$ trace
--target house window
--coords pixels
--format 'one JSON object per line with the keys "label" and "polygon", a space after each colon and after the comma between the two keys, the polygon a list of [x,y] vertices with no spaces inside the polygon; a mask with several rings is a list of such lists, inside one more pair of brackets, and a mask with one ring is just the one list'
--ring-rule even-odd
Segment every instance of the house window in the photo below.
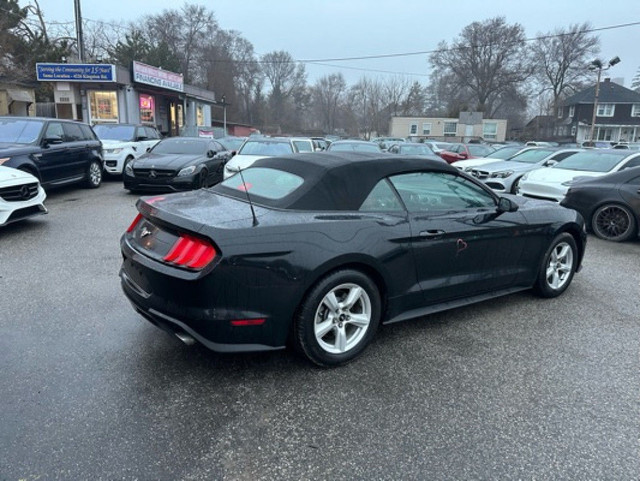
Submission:
{"label": "house window", "polygon": [[139,96],[139,103],[140,117],[141,123],[155,124],[155,101],[153,96],[141,94]]}
{"label": "house window", "polygon": [[612,133],[613,129],[609,128],[598,128],[597,139],[597,140],[604,141],[611,141],[612,139]]}
{"label": "house window", "polygon": [[495,122],[487,122],[483,123],[483,133],[482,135],[485,140],[497,140],[497,123]]}
{"label": "house window", "polygon": [[422,126],[422,134],[425,135],[431,135],[431,131],[432,125],[431,123],[423,123]]}
{"label": "house window", "polygon": [[205,125],[204,120],[204,113],[203,106],[199,104],[196,108],[196,113],[197,119],[196,121],[198,126],[203,126]]}
{"label": "house window", "polygon": [[89,97],[91,120],[93,122],[118,122],[118,114],[117,91],[95,91],[93,90],[89,92]]}
{"label": "house window", "polygon": [[457,134],[457,122],[444,122],[444,131],[443,129],[444,136],[456,136]]}
{"label": "house window", "polygon": [[563,108],[561,107],[559,107],[557,112],[557,116],[558,118],[562,118],[563,116]]}
{"label": "house window", "polygon": [[634,117],[640,117],[640,104],[633,104],[632,107],[631,112],[631,116]]}
{"label": "house window", "polygon": [[410,135],[416,135],[417,133],[417,129],[418,125],[416,124],[411,124],[410,127]]}
{"label": "house window", "polygon": [[572,118],[574,117],[575,111],[575,106],[570,106],[569,109],[569,117]]}
{"label": "house window", "polygon": [[599,104],[597,110],[597,116],[602,117],[612,117],[614,116],[615,104]]}
{"label": "house window", "polygon": [[571,136],[575,136],[576,134],[576,127],[574,124],[571,128]]}

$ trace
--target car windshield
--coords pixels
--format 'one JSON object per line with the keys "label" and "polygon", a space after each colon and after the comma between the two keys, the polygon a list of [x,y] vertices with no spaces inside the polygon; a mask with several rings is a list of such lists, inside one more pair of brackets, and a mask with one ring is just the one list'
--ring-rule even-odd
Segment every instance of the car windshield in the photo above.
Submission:
{"label": "car windshield", "polygon": [[493,159],[499,159],[504,160],[509,159],[517,153],[523,149],[520,147],[503,147],[491,153],[487,156]]}
{"label": "car windshield", "polygon": [[468,145],[467,147],[471,155],[478,157],[482,157],[490,155],[494,150],[494,149],[488,146],[484,145]]}
{"label": "car windshield", "polygon": [[331,151],[346,151],[351,152],[355,151],[360,152],[369,152],[380,153],[380,148],[376,144],[364,142],[353,142],[337,143],[338,142],[331,144],[328,150]]}
{"label": "car windshield", "polygon": [[0,143],[6,143],[29,144],[35,142],[38,138],[42,129],[44,122],[38,121],[15,119],[0,119]]}
{"label": "car windshield", "polygon": [[168,154],[189,154],[193,155],[200,154],[204,154],[206,149],[206,142],[194,140],[190,140],[181,138],[175,138],[173,139],[167,139],[159,142],[152,150],[153,153]]}
{"label": "car windshield", "polygon": [[[304,180],[302,177],[291,173],[271,168],[254,167],[242,171],[243,176],[237,175],[233,176],[222,182],[220,186],[234,190],[237,197],[237,191],[261,197],[273,200],[281,199],[294,191],[303,184]],[[241,198],[247,195],[242,193]]]}
{"label": "car windshield", "polygon": [[405,155],[432,155],[433,153],[431,149],[425,145],[399,145],[399,153]]}
{"label": "car windshield", "polygon": [[285,155],[293,153],[293,149],[289,141],[256,140],[255,140],[245,142],[244,144],[238,153],[240,155],[259,155],[268,156]]}
{"label": "car windshield", "polygon": [[587,151],[585,152],[579,152],[556,164],[552,168],[581,171],[604,172],[609,172],[614,168],[625,158],[630,154],[619,151],[605,152]]}
{"label": "car windshield", "polygon": [[223,137],[225,138],[216,139],[225,149],[230,151],[235,150],[237,151],[242,145],[245,139],[240,137],[236,138],[232,137]]}
{"label": "car windshield", "polygon": [[533,149],[521,153],[516,155],[509,159],[510,161],[514,161],[533,164],[541,161],[550,155],[553,154],[554,150],[540,149]]}
{"label": "car windshield", "polygon": [[94,125],[94,130],[100,140],[132,141],[134,138],[135,128],[134,126],[120,125]]}

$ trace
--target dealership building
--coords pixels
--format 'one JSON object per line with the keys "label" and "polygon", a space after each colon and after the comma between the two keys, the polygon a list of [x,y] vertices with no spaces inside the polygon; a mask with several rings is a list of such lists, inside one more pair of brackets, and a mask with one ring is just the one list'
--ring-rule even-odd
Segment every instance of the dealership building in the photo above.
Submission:
{"label": "dealership building", "polygon": [[91,124],[106,123],[129,123],[154,125],[163,135],[179,135],[185,128],[212,125],[211,107],[216,105],[215,95],[212,91],[184,84],[183,75],[134,61],[131,68],[110,64],[88,64],[38,63],[36,67],[38,81],[53,83],[56,117],[83,121]]}

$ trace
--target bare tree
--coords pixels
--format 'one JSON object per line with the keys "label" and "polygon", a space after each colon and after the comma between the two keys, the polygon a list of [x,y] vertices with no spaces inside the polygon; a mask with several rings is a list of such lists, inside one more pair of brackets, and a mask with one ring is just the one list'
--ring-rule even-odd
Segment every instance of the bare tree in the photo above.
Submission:
{"label": "bare tree", "polygon": [[306,87],[306,72],[303,64],[297,65],[290,54],[285,51],[274,51],[263,56],[261,60],[262,70],[271,87],[271,91],[269,96],[270,114],[269,122],[284,126],[289,128],[295,125],[295,118],[299,112],[298,101],[303,101]]}
{"label": "bare tree", "polygon": [[508,25],[504,17],[497,17],[480,22],[475,22],[465,27],[459,36],[450,46],[445,42],[440,43],[438,50],[430,56],[430,60],[442,76],[449,75],[452,82],[448,88],[467,90],[472,96],[471,101],[475,110],[484,112],[487,117],[493,117],[496,100],[504,93],[519,86],[531,75],[533,70],[526,47],[523,27],[518,24]]}
{"label": "bare tree", "polygon": [[339,104],[346,89],[346,83],[342,74],[332,74],[323,77],[318,80],[311,90],[314,103],[317,111],[323,119],[323,127],[326,132],[332,133],[335,131]]}
{"label": "bare tree", "polygon": [[579,88],[591,75],[586,66],[599,51],[599,37],[587,33],[591,26],[587,23],[580,25],[576,24],[566,28],[559,28],[539,38],[532,46],[532,58],[536,68],[534,77],[539,87],[537,94],[548,91],[553,94],[552,112],[556,111],[561,97]]}

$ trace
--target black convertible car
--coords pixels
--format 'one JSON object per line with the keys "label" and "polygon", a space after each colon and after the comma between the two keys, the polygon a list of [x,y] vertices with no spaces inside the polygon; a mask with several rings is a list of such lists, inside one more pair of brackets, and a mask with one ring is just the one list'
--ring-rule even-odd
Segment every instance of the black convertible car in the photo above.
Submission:
{"label": "black convertible car", "polygon": [[196,189],[214,185],[222,180],[224,165],[231,156],[224,146],[212,139],[199,138],[175,137],[164,139],[159,142],[145,154],[138,158],[125,163],[123,179],[125,189],[132,191],[166,191],[170,190],[177,191]]}
{"label": "black convertible car", "polygon": [[577,210],[586,219],[587,227],[591,229],[595,235],[603,239],[617,242],[624,241],[637,237],[640,220],[640,167],[626,169],[601,177],[579,180],[571,186],[560,205]]}
{"label": "black convertible car", "polygon": [[157,326],[190,343],[195,340],[218,352],[279,349],[290,343],[320,366],[340,365],[358,356],[373,338],[380,323],[389,324],[531,288],[544,297],[556,297],[568,287],[583,258],[586,236],[582,217],[574,211],[543,201],[494,194],[490,189],[455,168],[438,161],[385,154],[331,152],[264,158],[213,188],[138,200],[138,215],[120,241],[124,260],[120,274],[123,289],[136,311]]}

